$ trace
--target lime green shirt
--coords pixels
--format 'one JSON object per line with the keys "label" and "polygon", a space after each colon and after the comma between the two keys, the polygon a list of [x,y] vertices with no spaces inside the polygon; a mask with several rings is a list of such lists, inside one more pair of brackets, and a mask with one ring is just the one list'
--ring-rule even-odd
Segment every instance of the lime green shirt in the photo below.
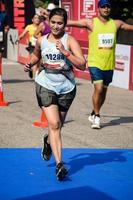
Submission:
{"label": "lime green shirt", "polygon": [[117,29],[115,23],[113,19],[108,19],[110,20],[106,23],[101,22],[98,17],[97,17],[93,19],[93,31],[88,35],[89,39],[89,43],[88,60],[88,66],[91,67],[96,67],[102,70],[110,70],[114,69],[115,63],[115,55],[116,37]]}

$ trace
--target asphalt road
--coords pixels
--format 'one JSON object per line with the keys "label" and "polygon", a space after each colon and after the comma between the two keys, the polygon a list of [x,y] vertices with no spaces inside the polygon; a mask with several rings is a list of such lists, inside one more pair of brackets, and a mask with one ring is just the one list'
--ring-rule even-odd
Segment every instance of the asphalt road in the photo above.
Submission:
{"label": "asphalt road", "polygon": [[[85,80],[81,79],[77,79],[77,95],[71,107],[66,119],[66,122],[62,130],[63,147],[76,147],[99,148],[133,148],[133,91],[130,91],[110,86],[107,97],[106,101],[101,111],[101,116],[102,128],[99,130],[92,130],[88,121],[88,116],[91,111],[91,96],[93,91],[93,87],[90,81]],[[4,148],[13,147],[41,147],[41,141],[42,135],[48,130],[37,127],[39,128],[33,126],[32,123],[37,120],[39,121],[40,119],[41,112],[37,104],[34,85],[34,81],[29,79],[27,74],[23,71],[23,65],[4,59],[3,60],[3,83],[4,99],[10,104],[5,107],[0,107],[0,147]]]}

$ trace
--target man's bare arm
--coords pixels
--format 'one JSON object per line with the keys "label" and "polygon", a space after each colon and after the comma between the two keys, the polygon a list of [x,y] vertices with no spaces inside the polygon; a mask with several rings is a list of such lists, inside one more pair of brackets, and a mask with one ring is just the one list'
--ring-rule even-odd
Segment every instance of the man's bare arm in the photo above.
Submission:
{"label": "man's bare arm", "polygon": [[115,20],[115,21],[117,28],[117,29],[121,29],[129,31],[133,31],[133,25],[128,24],[124,22],[121,20]]}
{"label": "man's bare arm", "polygon": [[92,30],[92,20],[86,19],[82,19],[78,20],[68,20],[67,25],[67,26],[71,27],[70,26],[74,27],[85,28],[86,28],[90,30]]}

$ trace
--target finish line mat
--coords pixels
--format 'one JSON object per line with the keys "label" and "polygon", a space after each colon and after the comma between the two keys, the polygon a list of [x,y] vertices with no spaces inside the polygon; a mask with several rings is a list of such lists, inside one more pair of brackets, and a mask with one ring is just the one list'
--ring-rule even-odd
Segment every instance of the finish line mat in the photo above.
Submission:
{"label": "finish line mat", "polygon": [[0,148],[0,200],[133,200],[133,149],[108,149],[68,148],[63,149],[63,159],[66,165],[69,169],[69,177],[64,180],[65,181],[60,182],[56,180],[55,171],[55,164],[53,156],[50,161],[43,161],[40,155],[41,149],[39,148]]}

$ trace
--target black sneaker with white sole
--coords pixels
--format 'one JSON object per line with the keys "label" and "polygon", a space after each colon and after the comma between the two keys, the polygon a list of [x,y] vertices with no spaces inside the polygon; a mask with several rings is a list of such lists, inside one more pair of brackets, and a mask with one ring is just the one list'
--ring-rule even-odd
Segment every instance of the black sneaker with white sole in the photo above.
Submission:
{"label": "black sneaker with white sole", "polygon": [[52,150],[50,145],[47,141],[48,139],[48,135],[45,135],[43,138],[43,143],[42,154],[42,158],[47,161],[50,160],[52,154]]}
{"label": "black sneaker with white sole", "polygon": [[65,178],[68,173],[68,170],[64,167],[63,163],[58,163],[58,165],[56,167],[56,174],[57,180],[61,181]]}

